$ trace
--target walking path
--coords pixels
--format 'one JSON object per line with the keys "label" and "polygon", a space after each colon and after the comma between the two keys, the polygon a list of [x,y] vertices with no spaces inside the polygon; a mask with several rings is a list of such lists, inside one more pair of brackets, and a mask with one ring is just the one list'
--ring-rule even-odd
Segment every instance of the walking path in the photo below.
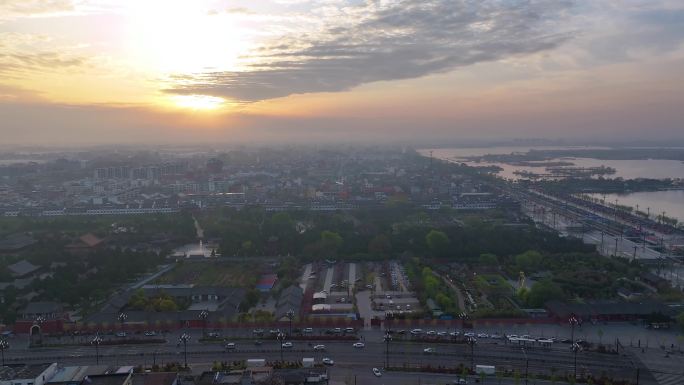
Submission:
{"label": "walking path", "polygon": [[459,308],[461,311],[466,312],[467,310],[466,308],[464,299],[462,294],[459,288],[450,281],[438,273],[433,271],[433,274],[439,278],[440,278],[453,290],[456,295]]}

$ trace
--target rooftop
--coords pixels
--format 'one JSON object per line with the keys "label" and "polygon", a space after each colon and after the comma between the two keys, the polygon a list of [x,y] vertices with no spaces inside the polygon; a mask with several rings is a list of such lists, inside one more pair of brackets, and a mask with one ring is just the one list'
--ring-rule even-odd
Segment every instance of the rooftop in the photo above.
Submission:
{"label": "rooftop", "polygon": [[7,267],[13,275],[18,277],[26,275],[31,273],[41,268],[40,267],[32,264],[26,260],[22,260]]}
{"label": "rooftop", "polygon": [[57,364],[47,363],[42,364],[22,365],[8,365],[0,368],[0,380],[5,381],[10,381],[20,379],[35,379],[47,370],[51,366]]}

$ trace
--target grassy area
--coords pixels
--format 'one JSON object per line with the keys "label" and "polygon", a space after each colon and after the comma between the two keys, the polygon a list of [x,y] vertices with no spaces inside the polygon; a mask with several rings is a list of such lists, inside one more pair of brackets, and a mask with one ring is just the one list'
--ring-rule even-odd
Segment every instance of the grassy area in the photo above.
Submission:
{"label": "grassy area", "polygon": [[154,284],[194,284],[200,286],[213,286],[234,287],[253,288],[255,286],[261,269],[253,263],[217,262],[181,262],[172,270],[157,279]]}

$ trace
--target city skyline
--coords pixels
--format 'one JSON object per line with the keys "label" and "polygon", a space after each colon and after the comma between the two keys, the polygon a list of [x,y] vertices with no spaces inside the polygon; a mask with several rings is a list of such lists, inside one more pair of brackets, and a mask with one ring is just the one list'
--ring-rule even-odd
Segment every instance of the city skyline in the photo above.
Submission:
{"label": "city skyline", "polygon": [[89,144],[207,142],[249,142],[420,141],[429,142],[526,137],[577,140],[684,140],[683,126],[684,6],[678,1],[457,1],[435,0],[357,1],[272,0],[260,2],[236,1],[129,1],[95,0],[9,1],[0,4],[0,129],[4,144]]}

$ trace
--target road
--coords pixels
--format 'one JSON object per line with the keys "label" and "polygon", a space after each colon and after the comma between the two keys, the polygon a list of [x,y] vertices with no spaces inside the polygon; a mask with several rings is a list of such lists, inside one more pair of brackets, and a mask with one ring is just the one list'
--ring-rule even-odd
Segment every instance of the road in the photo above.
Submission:
{"label": "road", "polygon": [[[469,346],[461,343],[439,342],[415,342],[397,337],[390,345],[389,364],[394,367],[416,367],[429,365],[433,367],[454,367],[461,364],[469,367],[474,364],[494,365],[500,368],[516,369],[522,372],[527,363],[531,373],[549,372],[553,369],[556,373],[571,373],[574,369],[574,358],[567,344],[558,344],[552,348],[528,347],[524,353],[519,345],[505,343],[501,340],[482,340],[471,350]],[[185,346],[177,343],[172,334],[167,343],[147,345],[99,346],[69,346],[53,348],[36,348],[29,351],[20,347],[11,348],[4,353],[7,363],[20,362],[43,362],[52,361],[64,364],[95,364],[98,360],[119,365],[132,365],[171,362],[183,362],[185,358]],[[365,348],[359,349],[352,346],[353,341],[335,341],[317,342],[293,341],[294,348],[282,349],[282,358],[287,361],[298,361],[305,357],[314,357],[318,362],[324,357],[333,358],[336,362],[334,371],[359,374],[370,373],[371,367],[384,367],[386,346],[379,331],[364,333],[359,337],[366,344]],[[236,344],[235,350],[225,350],[222,343],[200,343],[195,332],[187,345],[187,359],[194,367],[204,367],[216,361],[244,360],[250,358],[264,358],[270,361],[281,360],[281,349],[278,341],[266,340],[259,346],[255,345],[253,337],[248,339],[227,339]],[[631,378],[635,372],[631,361],[624,356],[586,352],[580,352],[577,356],[577,373],[610,373],[617,378]],[[326,351],[313,351],[313,344],[322,343],[326,345]],[[434,354],[426,354],[422,351],[427,347],[435,348]]]}

